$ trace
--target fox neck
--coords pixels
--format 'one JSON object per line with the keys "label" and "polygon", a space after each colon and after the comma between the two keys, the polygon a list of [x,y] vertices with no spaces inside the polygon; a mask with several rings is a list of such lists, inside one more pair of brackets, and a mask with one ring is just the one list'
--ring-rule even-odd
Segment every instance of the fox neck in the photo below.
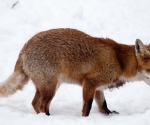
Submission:
{"label": "fox neck", "polygon": [[120,65],[122,72],[120,76],[119,80],[122,80],[126,82],[135,81],[143,81],[150,85],[150,76],[143,70],[142,70],[141,66],[139,66],[137,58],[135,52],[135,46],[120,45],[120,50],[119,48],[120,53],[118,52],[116,52],[120,54],[116,56],[118,57],[117,58],[120,64]]}
{"label": "fox neck", "polygon": [[134,46],[120,45],[119,46],[116,50],[115,50],[117,54],[116,56],[118,61],[120,65],[121,72],[120,76],[121,74],[121,77],[127,78],[131,78],[136,76],[139,70],[139,69],[135,53],[135,48]]}

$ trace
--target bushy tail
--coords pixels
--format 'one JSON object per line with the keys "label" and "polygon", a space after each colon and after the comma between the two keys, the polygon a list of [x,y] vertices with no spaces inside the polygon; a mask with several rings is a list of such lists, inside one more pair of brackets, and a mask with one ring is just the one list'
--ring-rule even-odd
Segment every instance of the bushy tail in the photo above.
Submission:
{"label": "bushy tail", "polygon": [[0,97],[4,97],[14,94],[17,90],[21,90],[28,81],[28,77],[24,72],[20,72],[14,71],[11,76],[2,83],[0,85]]}
{"label": "bushy tail", "polygon": [[4,97],[14,94],[17,90],[21,90],[28,81],[29,79],[28,77],[23,70],[22,66],[22,62],[21,58],[17,58],[19,59],[17,60],[14,72],[7,78],[9,79],[7,79],[2,83],[0,83],[0,97]]}

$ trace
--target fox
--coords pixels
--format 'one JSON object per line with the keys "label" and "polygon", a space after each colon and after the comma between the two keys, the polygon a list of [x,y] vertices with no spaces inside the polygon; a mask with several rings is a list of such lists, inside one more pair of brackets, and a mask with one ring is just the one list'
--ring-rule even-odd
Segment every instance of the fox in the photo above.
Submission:
{"label": "fox", "polygon": [[109,110],[107,104],[104,94],[104,90],[108,88],[113,88],[121,86],[127,82],[134,81],[143,81],[150,85],[150,46],[146,45],[139,39],[135,39],[135,45],[128,45],[119,43],[109,38],[98,37],[94,37],[76,29],[66,28],[58,28],[56,29],[52,29],[38,33],[31,38],[29,40],[23,47],[19,54],[18,58],[15,65],[13,73],[3,82],[0,85],[0,97],[6,97],[13,94],[18,90],[22,90],[22,89],[29,80],[31,80],[35,86],[36,90],[35,95],[32,101],[32,105],[36,113],[44,113],[49,116],[50,114],[49,110],[51,102],[61,84],[64,83],[76,84],[82,86],[83,101],[82,116],[89,116],[92,105],[94,99],[96,103],[100,112],[106,115],[113,113],[119,114],[118,112]]}

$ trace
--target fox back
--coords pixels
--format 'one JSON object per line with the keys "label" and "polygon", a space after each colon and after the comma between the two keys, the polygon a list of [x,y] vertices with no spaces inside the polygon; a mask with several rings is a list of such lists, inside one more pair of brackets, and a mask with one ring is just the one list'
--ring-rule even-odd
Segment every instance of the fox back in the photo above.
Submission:
{"label": "fox back", "polygon": [[[37,81],[48,80],[57,77],[57,81],[63,82],[61,81],[77,83],[81,85],[83,84],[83,79],[87,77],[91,77],[96,76],[98,71],[101,78],[101,84],[109,83],[115,81],[122,72],[125,66],[124,62],[122,61],[124,57],[123,58],[121,54],[116,57],[116,52],[119,53],[127,49],[129,49],[125,51],[130,51],[134,54],[129,56],[134,56],[135,59],[134,50],[133,51],[134,46],[131,46],[128,48],[124,45],[125,48],[119,48],[119,44],[114,41],[110,39],[96,38],[90,36],[80,31],[71,29],[55,29],[53,30],[45,31],[38,34],[31,38],[27,44],[23,48],[21,51],[20,56],[22,59],[23,64],[23,68],[26,73],[32,79]],[[131,59],[131,63],[136,65]],[[136,71],[132,70],[131,71],[136,73]],[[128,72],[126,75],[129,76]],[[99,77],[97,80],[99,81]]]}

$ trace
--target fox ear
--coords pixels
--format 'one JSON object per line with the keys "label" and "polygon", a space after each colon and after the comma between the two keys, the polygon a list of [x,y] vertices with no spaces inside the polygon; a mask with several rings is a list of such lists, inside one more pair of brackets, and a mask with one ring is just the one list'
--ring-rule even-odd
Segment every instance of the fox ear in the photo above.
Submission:
{"label": "fox ear", "polygon": [[139,55],[146,56],[149,52],[145,47],[141,40],[140,39],[136,39],[135,45],[136,55],[141,54]]}

